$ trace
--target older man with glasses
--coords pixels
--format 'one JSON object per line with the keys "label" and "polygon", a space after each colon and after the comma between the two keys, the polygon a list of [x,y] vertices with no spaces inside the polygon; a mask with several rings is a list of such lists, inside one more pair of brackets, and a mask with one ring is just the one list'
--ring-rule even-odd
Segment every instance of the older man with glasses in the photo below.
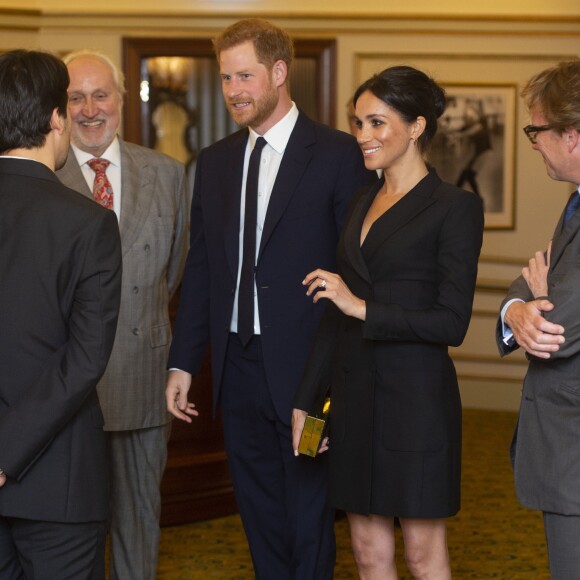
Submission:
{"label": "older man with glasses", "polygon": [[[559,220],[547,252],[537,252],[511,286],[502,306],[497,329],[497,343],[502,356],[520,347],[525,350],[530,362],[524,382],[518,422],[511,449],[516,491],[519,500],[524,506],[542,511],[548,548],[551,576],[553,580],[580,580],[580,435],[580,234],[580,189],[573,192]],[[580,184],[580,60],[562,63],[537,74],[527,83],[522,93],[530,113],[531,123],[523,129],[533,147],[543,158],[548,175],[555,180]]]}

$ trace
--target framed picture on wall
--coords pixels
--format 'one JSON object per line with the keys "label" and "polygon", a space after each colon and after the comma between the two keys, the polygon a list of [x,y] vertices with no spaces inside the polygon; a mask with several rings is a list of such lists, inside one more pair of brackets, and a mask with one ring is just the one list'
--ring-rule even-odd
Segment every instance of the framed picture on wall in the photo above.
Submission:
{"label": "framed picture on wall", "polygon": [[514,208],[515,132],[516,86],[499,84],[454,84],[444,84],[448,99],[447,108],[439,120],[439,128],[429,152],[429,161],[435,168],[442,179],[474,192],[483,199],[485,213],[485,228],[490,229],[512,229],[514,225]]}

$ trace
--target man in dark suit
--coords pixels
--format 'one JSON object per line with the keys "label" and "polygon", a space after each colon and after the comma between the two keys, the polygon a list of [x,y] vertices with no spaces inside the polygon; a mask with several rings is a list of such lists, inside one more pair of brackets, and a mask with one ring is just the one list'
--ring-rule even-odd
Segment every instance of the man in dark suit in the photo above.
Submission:
{"label": "man in dark suit", "polygon": [[70,77],[69,108],[72,123],[70,152],[66,164],[57,174],[63,183],[91,199],[97,195],[98,171],[91,167],[98,158],[108,166],[104,170],[112,192],[111,209],[118,215],[123,254],[123,279],[117,335],[107,370],[97,386],[111,452],[110,580],[154,580],[157,576],[158,546],[160,537],[159,521],[161,508],[160,485],[166,462],[171,415],[167,413],[165,401],[166,362],[171,336],[168,305],[181,279],[187,248],[188,199],[184,166],[170,157],[144,147],[126,142],[116,136],[122,113],[124,86],[123,75],[105,55],[89,51],[83,51],[65,56]]}
{"label": "man in dark suit", "polygon": [[[519,347],[525,350],[530,361],[523,387],[518,423],[512,444],[512,458],[514,467],[516,492],[520,502],[529,508],[542,510],[547,541],[551,575],[554,580],[574,580],[580,579],[580,394],[580,213],[576,209],[580,204],[580,187],[573,193],[556,227],[548,252],[537,252],[519,278],[514,281],[503,303],[497,329],[497,343],[502,357]],[[530,111],[531,123],[524,130],[534,149],[542,155],[548,175],[556,180],[580,184],[580,60],[562,63],[539,73],[528,82],[522,93]]]}
{"label": "man in dark suit", "polygon": [[16,51],[0,56],[0,323],[0,577],[4,580],[31,578],[36,580],[104,578],[104,544],[108,503],[107,450],[96,386],[105,369],[112,348],[118,314],[121,285],[121,248],[116,216],[61,184],[53,172],[65,163],[69,147],[70,121],[67,117],[67,89],[69,79],[65,65],[52,55],[36,52]]}
{"label": "man in dark suit", "polygon": [[168,408],[176,417],[188,421],[198,412],[187,399],[192,376],[197,373],[209,338],[211,342],[214,408],[221,404],[226,448],[236,497],[250,547],[257,579],[299,578],[320,580],[332,577],[335,552],[332,514],[327,507],[323,457],[319,460],[293,456],[291,437],[291,404],[323,309],[307,298],[301,282],[314,264],[333,265],[337,240],[350,197],[358,187],[374,178],[365,171],[361,153],[353,137],[316,123],[300,113],[290,98],[288,74],[293,55],[293,43],[285,32],[265,20],[247,19],[230,26],[214,42],[219,64],[224,98],[233,119],[245,128],[202,151],[198,159],[192,206],[191,247],[186,265],[175,334],[169,360],[170,374],[166,391]]}

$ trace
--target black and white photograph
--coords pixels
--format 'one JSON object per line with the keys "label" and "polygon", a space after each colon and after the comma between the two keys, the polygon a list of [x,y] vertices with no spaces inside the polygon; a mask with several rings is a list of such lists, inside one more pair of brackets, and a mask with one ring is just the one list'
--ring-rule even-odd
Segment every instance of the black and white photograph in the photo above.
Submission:
{"label": "black and white photograph", "polygon": [[430,153],[430,162],[437,170],[442,179],[474,192],[481,197],[484,204],[486,229],[513,229],[514,197],[514,117],[516,89],[511,85],[455,85],[449,84],[445,86],[448,100],[447,108],[439,120],[439,130],[433,141]]}

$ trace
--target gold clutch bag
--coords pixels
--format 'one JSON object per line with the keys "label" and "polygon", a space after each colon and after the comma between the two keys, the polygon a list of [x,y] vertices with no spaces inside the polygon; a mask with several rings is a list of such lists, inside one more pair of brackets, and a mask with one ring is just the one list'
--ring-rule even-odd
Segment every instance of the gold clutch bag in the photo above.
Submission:
{"label": "gold clutch bag", "polygon": [[330,398],[326,398],[321,412],[315,415],[309,415],[307,416],[300,440],[298,450],[300,454],[306,455],[312,457],[316,457],[322,441],[326,435],[328,424],[328,416],[330,409]]}

